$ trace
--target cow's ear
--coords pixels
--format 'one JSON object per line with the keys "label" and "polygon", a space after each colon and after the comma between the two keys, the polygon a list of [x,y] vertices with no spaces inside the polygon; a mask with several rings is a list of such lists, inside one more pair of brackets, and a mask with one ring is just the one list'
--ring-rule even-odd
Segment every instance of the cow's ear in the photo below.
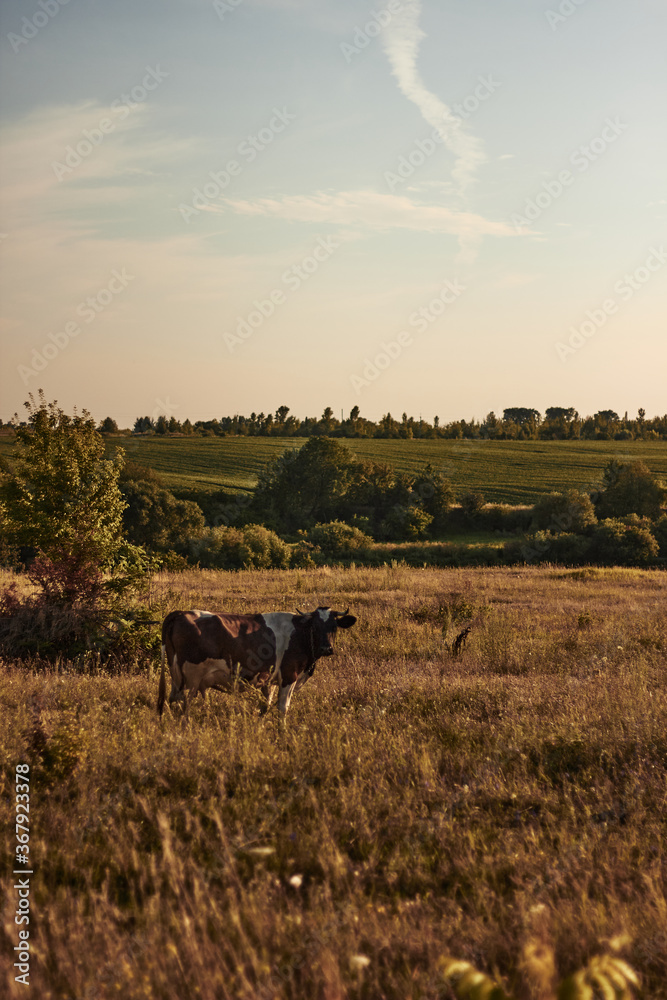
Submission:
{"label": "cow's ear", "polygon": [[355,624],[358,619],[354,616],[349,614],[336,619],[336,624],[338,628],[349,628]]}

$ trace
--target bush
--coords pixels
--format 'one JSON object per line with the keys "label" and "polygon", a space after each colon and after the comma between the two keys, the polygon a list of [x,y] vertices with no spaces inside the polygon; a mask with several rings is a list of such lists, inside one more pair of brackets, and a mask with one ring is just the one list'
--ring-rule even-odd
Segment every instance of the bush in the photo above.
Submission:
{"label": "bush", "polygon": [[626,523],[622,520],[609,518],[602,521],[595,529],[592,536],[589,561],[606,565],[630,565],[639,566],[646,565],[654,561],[659,552],[658,542],[648,528],[639,524]]}
{"label": "bush", "polygon": [[295,568],[303,568],[310,569],[323,562],[321,549],[304,540],[300,540],[299,542],[292,546],[291,553],[290,565]]}
{"label": "bush", "polygon": [[95,562],[83,554],[84,545],[69,549],[52,549],[52,556],[38,555],[27,571],[28,580],[40,590],[27,596],[19,596],[14,583],[0,595],[0,648],[4,655],[18,658],[35,655],[45,658],[66,656],[73,657],[92,652],[104,658],[138,654],[141,647],[146,648],[154,638],[148,627],[137,630],[141,619],[149,618],[149,613],[130,601],[129,592],[143,585],[149,572],[155,569],[143,550],[126,544],[116,555],[117,564],[112,575],[106,578]]}
{"label": "bush", "polygon": [[564,493],[553,492],[542,498],[534,505],[533,512],[532,527],[536,529],[545,529],[555,533],[562,532],[582,533],[596,523],[595,509],[592,502],[588,496],[572,489]]}
{"label": "bush", "polygon": [[605,488],[599,495],[596,502],[596,512],[599,519],[617,518],[632,514],[658,519],[662,515],[661,506],[667,493],[662,484],[641,460],[625,465],[613,460],[606,467],[604,473]]}
{"label": "bush", "polygon": [[250,493],[235,493],[225,490],[214,490],[180,487],[172,491],[177,499],[193,502],[199,507],[203,514],[206,526],[226,526],[233,525],[239,527],[249,523],[256,523],[256,518],[252,516],[250,509],[253,499]]}
{"label": "bush", "polygon": [[659,553],[662,558],[667,558],[667,515],[664,515],[654,522],[652,532],[659,546]]}
{"label": "bush", "polygon": [[323,554],[334,557],[342,557],[349,556],[371,545],[373,541],[371,537],[356,527],[351,526],[341,521],[331,521],[333,522],[317,524],[307,531],[300,531],[299,534],[308,542],[320,548]]}
{"label": "bush", "polygon": [[130,541],[138,545],[144,545],[155,551],[165,551],[175,548],[182,538],[192,537],[204,529],[204,516],[197,504],[187,500],[177,500],[171,492],[159,486],[153,481],[143,481],[130,480],[122,483],[122,493],[128,505],[123,513],[123,526]]}
{"label": "bush", "polygon": [[261,525],[251,524],[241,528],[225,527],[207,528],[197,537],[189,539],[185,545],[185,554],[203,568],[224,569],[244,569],[287,568],[290,563],[290,547],[273,532]]}
{"label": "bush", "polygon": [[438,530],[445,525],[448,513],[454,501],[454,492],[450,481],[442,474],[433,469],[431,464],[427,463],[421,473],[416,476],[412,489],[414,499],[412,505],[418,505],[431,517],[433,530]]}
{"label": "bush", "polygon": [[381,532],[386,539],[398,541],[406,540],[411,541],[426,537],[434,517],[420,507],[396,505],[388,514],[382,523]]}
{"label": "bush", "polygon": [[87,410],[69,417],[55,403],[47,403],[41,390],[38,403],[32,396],[26,404],[28,419],[26,425],[17,427],[13,469],[1,475],[3,517],[8,538],[15,545],[33,546],[47,555],[65,550],[81,560],[95,562],[103,569],[108,568],[123,540],[121,524],[125,504],[117,482],[125,457],[120,449],[113,460],[105,459],[105,444]]}
{"label": "bush", "polygon": [[255,524],[249,524],[242,529],[245,550],[248,554],[244,564],[251,568],[287,568],[290,563],[290,548],[278,535],[261,525]]}
{"label": "bush", "polygon": [[87,410],[70,417],[53,403],[47,404],[41,390],[38,403],[30,396],[27,424],[16,429],[17,450],[12,471],[3,474],[0,520],[12,543],[37,554],[27,573],[37,592],[21,598],[11,586],[0,598],[0,648],[5,655],[20,657],[32,653],[47,656],[77,655],[90,650],[105,655],[121,652],[120,632],[131,631],[131,621],[138,612],[132,598],[155,568],[144,549],[128,543],[122,534],[122,518],[125,502],[118,485],[124,457],[120,451],[112,461],[105,458],[105,444]]}
{"label": "bush", "polygon": [[468,491],[462,495],[460,501],[462,512],[467,519],[472,521],[476,519],[485,507],[485,499],[483,494],[479,491]]}
{"label": "bush", "polygon": [[493,531],[515,533],[529,530],[533,515],[533,508],[495,504],[484,507],[478,514],[478,526]]}
{"label": "bush", "polygon": [[520,559],[528,563],[537,563],[548,562],[566,565],[580,565],[588,561],[588,556],[591,545],[590,539],[582,534],[564,532],[554,533],[542,530],[528,535],[523,542],[512,542],[505,546],[505,555],[509,561],[516,561]]}

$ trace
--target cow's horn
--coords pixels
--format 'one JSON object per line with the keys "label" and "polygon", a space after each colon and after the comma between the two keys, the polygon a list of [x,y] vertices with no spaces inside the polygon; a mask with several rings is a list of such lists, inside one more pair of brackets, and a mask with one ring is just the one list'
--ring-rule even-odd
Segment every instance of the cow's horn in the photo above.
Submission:
{"label": "cow's horn", "polygon": [[300,610],[301,609],[296,608],[297,613],[302,616],[306,618],[306,614]]}
{"label": "cow's horn", "polygon": [[338,616],[342,617],[347,615],[349,611],[349,605],[348,608],[344,611],[346,612],[334,612],[334,613],[338,618]]}

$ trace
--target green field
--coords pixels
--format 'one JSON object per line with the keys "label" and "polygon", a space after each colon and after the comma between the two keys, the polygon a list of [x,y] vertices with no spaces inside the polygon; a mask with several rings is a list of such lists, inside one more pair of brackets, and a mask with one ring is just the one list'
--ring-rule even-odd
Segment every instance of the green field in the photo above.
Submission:
{"label": "green field", "polygon": [[[612,457],[625,462],[641,459],[656,473],[667,479],[667,444],[663,442],[567,441],[508,441],[344,439],[345,443],[358,458],[388,462],[401,471],[418,471],[427,461],[449,478],[459,494],[471,489],[481,490],[489,503],[532,504],[545,493],[570,487],[592,489],[600,482],[604,466]],[[305,442],[304,438],[229,437],[225,438],[147,438],[110,438],[109,447],[122,446],[130,460],[149,466],[161,475],[169,489],[228,490],[250,490],[267,462],[289,448],[300,448]],[[12,443],[6,438],[0,438],[0,456],[8,454]]]}
{"label": "green field", "polygon": [[[388,462],[401,471],[418,471],[428,461],[450,478],[458,492],[480,489],[490,503],[531,504],[543,494],[569,487],[592,488],[601,481],[603,466],[613,457],[625,462],[641,459],[655,472],[667,478],[667,445],[663,442],[535,442],[351,439],[344,442],[358,458]],[[158,439],[153,437],[123,441],[129,458],[155,469],[172,489],[187,487],[243,490],[252,489],[258,475],[269,460],[278,456],[287,448],[302,447],[304,438],[248,438]]]}

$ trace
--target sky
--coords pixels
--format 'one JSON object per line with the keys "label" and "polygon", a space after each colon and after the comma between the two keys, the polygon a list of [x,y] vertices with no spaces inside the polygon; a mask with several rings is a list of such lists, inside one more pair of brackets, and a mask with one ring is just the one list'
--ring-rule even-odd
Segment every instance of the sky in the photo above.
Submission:
{"label": "sky", "polygon": [[70,413],[74,406],[130,427],[138,415],[201,419],[288,407],[299,417],[360,407],[363,417],[481,418],[510,406],[573,406],[584,415],[603,409],[653,416],[667,412],[667,184],[665,0],[417,0],[187,0],[6,0],[1,12],[0,415],[6,421],[40,388]]}

